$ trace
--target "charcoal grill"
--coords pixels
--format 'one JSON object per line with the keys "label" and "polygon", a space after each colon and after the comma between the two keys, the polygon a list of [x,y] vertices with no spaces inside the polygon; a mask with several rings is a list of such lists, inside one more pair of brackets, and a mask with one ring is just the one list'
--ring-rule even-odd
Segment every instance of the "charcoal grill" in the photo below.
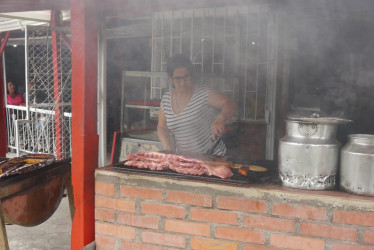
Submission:
{"label": "charcoal grill", "polygon": [[1,223],[0,228],[0,249],[9,249],[5,225],[7,223],[30,227],[38,225],[45,221],[54,213],[61,201],[65,188],[67,189],[71,215],[73,217],[74,212],[73,193],[70,179],[71,169],[70,159],[68,160],[54,162],[44,167],[25,174],[16,175],[0,180],[0,219]]}
{"label": "charcoal grill", "polygon": [[121,162],[108,166],[111,169],[115,171],[127,173],[144,175],[159,176],[174,178],[179,179],[196,180],[217,183],[222,183],[241,186],[253,183],[258,183],[267,184],[279,182],[278,177],[277,170],[277,166],[275,162],[266,160],[262,161],[249,161],[233,160],[233,159],[229,161],[236,164],[252,165],[256,165],[264,167],[269,170],[265,172],[259,172],[251,171],[248,176],[244,176],[239,174],[237,168],[231,168],[233,175],[232,177],[225,179],[220,178],[215,176],[199,175],[192,175],[179,173],[169,169],[159,170],[142,169],[134,167],[124,165],[125,161]]}

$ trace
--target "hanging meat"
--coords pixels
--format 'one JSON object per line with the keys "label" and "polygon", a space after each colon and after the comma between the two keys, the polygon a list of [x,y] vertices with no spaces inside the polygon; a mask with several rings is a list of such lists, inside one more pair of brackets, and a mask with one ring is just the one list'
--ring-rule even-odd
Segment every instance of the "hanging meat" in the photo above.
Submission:
{"label": "hanging meat", "polygon": [[229,178],[233,175],[232,171],[227,166],[218,164],[210,164],[207,162],[202,161],[198,159],[183,156],[179,155],[162,153],[158,152],[140,152],[133,154],[129,154],[128,159],[123,165],[130,166],[140,168],[147,168],[153,170],[159,170],[170,169],[175,171],[179,173],[195,175],[203,175],[216,176],[224,179]]}

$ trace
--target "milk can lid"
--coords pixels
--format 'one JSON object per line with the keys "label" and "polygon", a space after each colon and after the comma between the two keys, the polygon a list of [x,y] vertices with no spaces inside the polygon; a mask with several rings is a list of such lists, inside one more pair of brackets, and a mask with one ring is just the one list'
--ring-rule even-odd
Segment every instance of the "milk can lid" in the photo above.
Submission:
{"label": "milk can lid", "polygon": [[292,115],[294,116],[287,116],[288,119],[293,121],[310,122],[320,124],[346,124],[351,122],[353,121],[348,119],[336,117],[312,117],[298,116]]}
{"label": "milk can lid", "polygon": [[319,109],[309,108],[304,108],[296,107],[298,108],[295,108],[287,115],[287,119],[293,121],[308,122],[312,123],[325,124],[344,124],[352,122],[353,121],[342,117],[339,115],[335,116],[333,115],[329,115]]}
{"label": "milk can lid", "polygon": [[323,124],[344,124],[352,122],[353,121],[348,119],[337,117],[332,117],[326,116],[320,117],[318,113],[314,113],[309,116],[310,117],[306,116],[294,114],[286,116],[288,120],[294,121],[309,122]]}

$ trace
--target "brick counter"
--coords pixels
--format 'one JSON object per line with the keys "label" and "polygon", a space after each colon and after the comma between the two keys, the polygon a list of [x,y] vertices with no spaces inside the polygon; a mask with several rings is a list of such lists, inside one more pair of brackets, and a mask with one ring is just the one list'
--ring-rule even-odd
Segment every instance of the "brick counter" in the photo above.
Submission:
{"label": "brick counter", "polygon": [[357,196],[338,191],[313,191],[292,189],[276,186],[264,186],[258,185],[238,186],[140,175],[116,172],[104,167],[96,171],[95,218],[95,240],[97,249],[141,249],[158,250],[195,249],[250,250],[281,249],[374,250],[374,197]]}

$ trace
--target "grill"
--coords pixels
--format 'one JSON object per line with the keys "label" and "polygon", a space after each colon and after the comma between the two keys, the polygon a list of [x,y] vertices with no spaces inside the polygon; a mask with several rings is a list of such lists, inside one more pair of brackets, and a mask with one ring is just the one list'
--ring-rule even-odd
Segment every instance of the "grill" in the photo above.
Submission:
{"label": "grill", "polygon": [[109,169],[120,172],[127,173],[143,175],[154,176],[159,176],[172,178],[179,179],[194,180],[210,182],[217,183],[222,183],[241,186],[244,185],[254,183],[271,184],[279,182],[278,177],[277,165],[275,161],[270,161],[266,160],[262,161],[249,161],[231,160],[228,158],[226,160],[236,164],[253,165],[261,166],[267,168],[268,171],[262,172],[249,171],[248,176],[244,176],[238,173],[238,169],[234,168],[231,168],[233,175],[232,177],[226,179],[222,179],[218,177],[214,176],[200,175],[191,175],[179,173],[169,169],[161,170],[140,169],[135,167],[131,167],[123,165],[126,161],[121,162],[108,166]]}
{"label": "grill", "polygon": [[35,226],[47,220],[54,212],[60,203],[65,188],[67,188],[71,214],[73,217],[74,209],[72,191],[70,179],[71,168],[70,159],[53,162],[43,167],[27,173],[3,177],[0,181],[0,216],[2,231],[3,232],[0,236],[0,249],[9,249],[5,227],[5,223],[15,224],[22,226]]}

